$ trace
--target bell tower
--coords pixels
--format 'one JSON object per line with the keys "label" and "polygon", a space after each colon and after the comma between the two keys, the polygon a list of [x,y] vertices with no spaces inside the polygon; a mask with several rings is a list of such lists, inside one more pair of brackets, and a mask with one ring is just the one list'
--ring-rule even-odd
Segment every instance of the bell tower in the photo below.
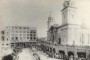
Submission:
{"label": "bell tower", "polygon": [[76,16],[76,11],[77,9],[75,5],[75,1],[73,0],[67,0],[63,3],[62,16],[62,23],[63,25],[68,24],[76,24],[76,18],[75,20]]}
{"label": "bell tower", "polygon": [[53,16],[52,18],[52,14],[51,16],[52,12],[50,12],[50,17],[49,15],[47,23],[48,27],[48,31],[49,30],[51,26],[55,23],[54,18]]}

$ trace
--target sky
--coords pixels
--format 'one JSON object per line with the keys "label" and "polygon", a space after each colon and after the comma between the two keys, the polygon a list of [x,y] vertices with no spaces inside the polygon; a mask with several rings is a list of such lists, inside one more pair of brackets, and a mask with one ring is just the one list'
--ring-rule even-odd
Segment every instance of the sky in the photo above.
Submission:
{"label": "sky", "polygon": [[[2,5],[1,10],[2,10],[0,15],[1,17],[1,21],[2,25],[0,26],[8,26],[12,25],[15,26],[13,25],[18,26],[18,25],[20,26],[24,26],[37,27],[38,37],[46,37],[47,35],[47,24],[48,16],[50,15],[50,11],[52,11],[52,17],[53,15],[54,19],[56,22],[56,24],[57,22],[60,26],[62,21],[62,16],[61,11],[63,7],[63,2],[66,0],[2,0],[2,1],[0,0],[2,2],[1,7]],[[90,18],[90,6],[89,8],[90,4],[90,0],[78,0],[77,5],[79,10],[78,13],[79,18],[77,19],[85,20],[85,24],[89,27],[90,25],[89,20],[90,20],[89,16]]]}

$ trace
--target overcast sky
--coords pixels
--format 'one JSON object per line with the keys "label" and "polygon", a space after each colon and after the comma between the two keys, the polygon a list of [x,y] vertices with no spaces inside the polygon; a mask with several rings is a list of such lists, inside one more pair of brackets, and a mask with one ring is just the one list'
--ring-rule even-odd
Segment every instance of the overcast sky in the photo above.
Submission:
{"label": "overcast sky", "polygon": [[[57,23],[60,25],[61,25],[62,16],[61,14],[61,10],[63,7],[63,5],[62,5],[64,1],[65,0],[3,0],[3,4],[1,5],[3,5],[2,18],[2,25],[5,26],[16,25],[25,26],[23,25],[33,27],[37,27],[38,35],[40,37],[45,37],[47,33],[46,30],[47,32],[47,21],[49,14],[50,16],[50,11],[52,11],[52,17],[53,15],[56,22]],[[89,26],[90,18],[89,19],[90,15],[90,0],[79,0],[79,2],[77,4],[79,8],[79,14],[80,18],[78,19],[84,19],[86,22],[87,26]]]}

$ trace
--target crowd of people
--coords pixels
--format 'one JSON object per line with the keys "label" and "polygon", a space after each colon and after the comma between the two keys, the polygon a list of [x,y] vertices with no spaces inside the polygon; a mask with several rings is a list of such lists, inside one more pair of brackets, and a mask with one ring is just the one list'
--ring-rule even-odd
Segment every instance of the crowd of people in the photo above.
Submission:
{"label": "crowd of people", "polygon": [[37,59],[35,60],[40,60],[40,56],[38,54],[34,53],[33,52],[33,56]]}
{"label": "crowd of people", "polygon": [[[74,56],[71,56],[71,57],[65,56],[63,58],[59,58],[60,60],[89,60],[87,58],[84,58],[84,57],[78,57],[78,58],[76,58]],[[12,53],[12,55],[14,59],[17,60],[18,59],[17,54],[22,52],[22,49],[15,49],[14,52]],[[30,48],[31,51],[32,51],[33,54],[32,54],[35,57],[36,60],[41,60],[40,57],[36,52],[35,50],[36,50],[36,48]],[[42,50],[42,52],[46,53]],[[47,53],[46,54],[49,56]],[[63,56],[61,55],[61,56]],[[41,51],[41,50],[40,50]],[[60,55],[59,55],[60,56]]]}

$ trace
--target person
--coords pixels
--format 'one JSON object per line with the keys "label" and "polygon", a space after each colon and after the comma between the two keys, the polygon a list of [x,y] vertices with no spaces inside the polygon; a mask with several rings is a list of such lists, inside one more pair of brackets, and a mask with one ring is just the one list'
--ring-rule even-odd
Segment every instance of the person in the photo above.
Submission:
{"label": "person", "polygon": [[36,60],[40,60],[40,58],[37,54],[36,56]]}
{"label": "person", "polygon": [[37,57],[37,60],[40,60],[40,57]]}

